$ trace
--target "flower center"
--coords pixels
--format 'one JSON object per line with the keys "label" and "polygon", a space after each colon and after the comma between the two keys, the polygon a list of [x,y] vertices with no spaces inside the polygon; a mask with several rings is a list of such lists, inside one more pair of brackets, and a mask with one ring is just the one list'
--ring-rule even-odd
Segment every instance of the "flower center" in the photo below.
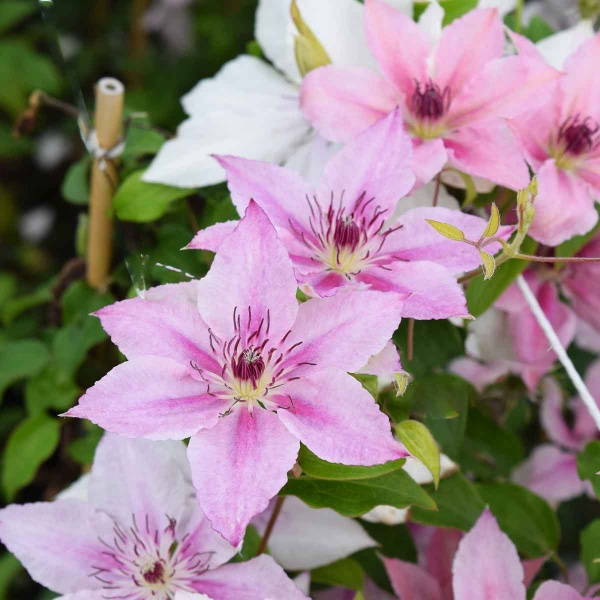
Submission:
{"label": "flower center", "polygon": [[594,149],[598,142],[598,137],[597,135],[600,130],[600,125],[590,117],[580,120],[579,115],[565,120],[559,131],[558,140],[560,148],[564,154],[569,154],[572,156],[577,156],[589,152]]}
{"label": "flower center", "polygon": [[165,584],[164,575],[164,567],[162,561],[154,561],[149,564],[145,566],[142,566],[141,572],[143,577],[145,581],[152,585],[161,584]]}
{"label": "flower center", "polygon": [[448,112],[451,102],[451,90],[447,85],[443,90],[430,79],[424,83],[417,81],[415,83],[415,88],[409,104],[410,111],[416,118],[411,125],[413,133],[419,137],[426,139],[433,139],[441,136],[445,131],[444,125],[440,122],[443,116]]}
{"label": "flower center", "polygon": [[166,517],[166,527],[153,525],[149,516],[140,524],[133,514],[130,526],[123,526],[117,522],[113,522],[113,538],[100,540],[106,549],[104,554],[112,560],[113,566],[94,567],[95,571],[90,576],[101,582],[107,599],[127,598],[133,600],[171,600],[178,590],[192,592],[190,585],[197,577],[208,569],[212,552],[199,553],[192,549],[185,536],[180,541],[176,537],[176,520]]}
{"label": "flower center", "polygon": [[252,347],[242,352],[237,359],[233,359],[232,364],[232,369],[234,376],[244,381],[251,381],[254,386],[255,386],[265,370],[265,364],[260,352],[256,349]]}
{"label": "flower center", "polygon": [[310,231],[299,231],[290,220],[290,227],[300,241],[304,243],[311,252],[313,261],[320,263],[330,270],[340,274],[351,280],[365,268],[372,265],[384,267],[381,263],[386,262],[379,253],[388,235],[398,228],[393,228],[383,231],[388,211],[375,204],[375,197],[368,199],[365,191],[356,199],[350,213],[346,214],[348,208],[343,205],[343,192],[339,201],[334,202],[333,193],[328,208],[323,207],[316,196],[306,198],[311,214],[309,218]]}
{"label": "flower center", "polygon": [[197,373],[199,378],[207,384],[207,392],[210,396],[229,401],[231,405],[221,414],[222,418],[244,405],[251,414],[256,407],[274,412],[291,408],[294,402],[284,391],[285,384],[298,378],[298,369],[306,365],[315,365],[295,358],[295,349],[302,345],[302,341],[294,341],[291,329],[280,339],[272,339],[270,309],[263,318],[256,318],[251,306],[242,312],[235,307],[233,313],[234,335],[229,339],[222,340],[209,328],[209,341],[214,361],[204,363],[203,368],[191,360],[190,365]]}

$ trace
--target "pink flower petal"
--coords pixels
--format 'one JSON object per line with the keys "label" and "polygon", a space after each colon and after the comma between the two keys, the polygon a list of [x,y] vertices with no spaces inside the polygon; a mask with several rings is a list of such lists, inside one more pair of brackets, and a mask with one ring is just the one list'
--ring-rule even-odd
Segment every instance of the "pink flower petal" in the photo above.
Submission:
{"label": "pink flower petal", "polygon": [[555,581],[545,581],[536,592],[533,600],[586,600],[578,592],[569,586]]}
{"label": "pink flower petal", "polygon": [[459,170],[473,176],[482,177],[495,183],[515,190],[526,187],[530,181],[529,170],[517,147],[516,143],[511,133],[503,122],[498,119],[494,119],[473,127],[463,127],[450,134],[444,141],[448,153],[449,163]]}
{"label": "pink flower petal", "polygon": [[383,557],[383,560],[394,591],[401,600],[442,600],[443,596],[437,581],[423,569],[415,564],[396,559],[391,559]]}
{"label": "pink flower petal", "polygon": [[197,232],[193,239],[186,247],[186,249],[198,249],[216,252],[224,239],[233,232],[240,221],[228,221],[215,224]]}
{"label": "pink flower petal", "polygon": [[467,126],[494,116],[511,118],[540,106],[546,99],[560,73],[538,60],[517,56],[490,60],[481,71],[469,81],[451,104],[448,119],[449,126],[455,129],[460,127]]}
{"label": "pink flower petal", "polygon": [[292,406],[289,410],[279,410],[279,418],[292,434],[297,437],[313,452],[326,461],[354,465],[372,465],[407,456],[406,450],[393,439],[388,417],[382,413],[370,394],[353,378],[339,369],[328,368],[285,385],[285,393],[291,398]]}
{"label": "pink flower petal", "polygon": [[336,200],[342,194],[349,211],[353,210],[355,201],[365,192],[368,196],[367,200],[373,197],[382,210],[393,212],[399,199],[410,191],[414,184],[415,178],[411,170],[412,158],[412,143],[404,129],[402,115],[398,108],[380,120],[349,143],[328,162],[320,187],[321,192],[318,196],[327,199],[332,191]]}
{"label": "pink flower petal", "polygon": [[500,529],[493,515],[486,509],[473,527],[460,543],[453,566],[454,579],[453,586],[455,600],[481,600],[485,598],[520,600],[526,600],[526,591],[523,583],[524,573],[516,549],[510,539]]}
{"label": "pink flower petal", "polygon": [[374,375],[381,377],[393,377],[394,374],[402,370],[398,349],[392,341],[389,341],[381,352],[371,357],[365,366],[360,369],[359,373]]}
{"label": "pink flower petal", "polygon": [[249,561],[235,564],[229,564],[214,570],[210,570],[203,574],[195,585],[196,590],[218,600],[260,600],[272,598],[274,600],[308,600],[306,596],[300,591],[282,569],[270,556],[263,555]]}
{"label": "pink flower petal", "polygon": [[200,432],[191,439],[188,449],[188,455],[200,506],[214,528],[235,546],[243,539],[245,530],[252,517],[266,509],[270,500],[286,482],[288,470],[295,464],[299,447],[299,441],[287,431],[274,413],[258,408],[252,414],[243,407],[221,418],[214,428]]}
{"label": "pink flower petal", "polygon": [[104,514],[100,513],[87,504],[73,500],[64,500],[51,503],[38,503],[22,505],[12,505],[0,510],[0,540],[18,559],[28,571],[32,578],[42,585],[58,593],[76,592],[80,590],[98,589],[103,586],[102,582],[89,575],[99,568],[114,566],[114,562],[100,541],[99,537],[112,531],[112,521]]}
{"label": "pink flower petal", "polygon": [[[534,388],[543,374],[548,371],[556,360],[556,356],[532,312],[527,308],[522,311],[509,314],[509,328],[513,341],[513,346],[517,359],[526,366],[534,369],[535,374],[528,382],[530,389]],[[537,298],[544,312],[551,323],[564,347],[568,347],[575,335],[576,319],[574,314],[568,306],[560,301],[555,285],[551,282],[543,282],[536,294]]]}
{"label": "pink flower petal", "polygon": [[296,297],[297,284],[290,258],[270,221],[261,208],[254,202],[250,202],[245,216],[233,233],[223,241],[208,273],[198,284],[198,307],[203,318],[221,339],[228,340],[234,336],[233,314],[235,309],[242,322],[242,329],[256,328],[263,318],[268,325],[272,339],[283,336],[295,320],[298,308]]}
{"label": "pink flower petal", "polygon": [[542,445],[535,449],[527,461],[518,466],[513,472],[512,479],[547,500],[550,504],[555,506],[562,502],[579,496],[584,493],[583,485],[577,473],[577,462],[575,454],[563,451],[551,445]]}
{"label": "pink flower petal", "polygon": [[430,46],[426,35],[412,19],[382,0],[365,0],[365,27],[368,45],[378,62],[383,74],[406,98],[410,98],[415,88],[415,81],[423,81],[427,79],[427,60],[430,50]]}
{"label": "pink flower petal", "polygon": [[415,187],[419,187],[431,181],[444,167],[448,159],[443,139],[428,140],[424,140],[417,138],[413,138],[413,162],[412,169],[416,177],[417,182]]}
{"label": "pink flower petal", "polygon": [[403,317],[425,320],[432,319],[445,319],[451,317],[463,317],[469,315],[463,290],[456,280],[446,268],[433,262],[425,261],[406,262],[402,261],[396,261],[386,266],[386,270],[375,268],[367,269],[358,277],[360,281],[371,285],[373,289],[410,294],[405,303],[402,313]]}
{"label": "pink flower petal", "polygon": [[573,173],[557,168],[553,160],[547,160],[537,174],[538,184],[538,195],[535,201],[535,217],[529,232],[534,239],[546,245],[555,246],[576,235],[584,234],[591,230],[597,222],[598,217],[590,187]]}
{"label": "pink flower petal", "polygon": [[351,69],[332,66],[326,66],[311,71],[303,80],[301,91],[301,106],[303,113],[317,131],[326,139],[337,142],[347,142],[393,110],[398,104],[397,94],[393,87],[379,75],[367,69],[355,68]]}
{"label": "pink flower petal", "polygon": [[[391,338],[399,323],[406,297],[399,294],[370,291],[340,291],[336,295],[325,298],[313,298],[300,305],[296,322],[288,339],[290,344],[302,341],[300,346],[290,354],[282,366],[292,366],[302,362],[316,363],[318,370],[329,366],[356,373],[371,357],[380,352]],[[295,372],[311,370],[310,365]]]}
{"label": "pink flower petal", "polygon": [[537,558],[525,560],[521,561],[524,572],[524,583],[527,588],[529,587],[549,557],[548,555]]}
{"label": "pink flower petal", "polygon": [[[565,277],[562,282],[563,288],[571,301],[573,308],[577,315],[600,333],[600,294],[598,294],[597,286],[600,279],[600,263],[578,263],[565,270]],[[600,257],[600,235],[596,235],[576,256],[583,257]],[[597,393],[600,397],[600,387]]]}
{"label": "pink flower petal", "polygon": [[435,81],[443,90],[447,85],[451,88],[454,94],[459,93],[464,84],[484,67],[488,61],[502,57],[504,46],[504,36],[503,25],[495,9],[472,10],[443,29],[441,38],[435,54]]}
{"label": "pink flower petal", "polygon": [[581,449],[582,441],[568,425],[563,411],[564,407],[564,401],[562,389],[555,379],[548,377],[543,380],[541,384],[541,388],[543,395],[540,411],[540,420],[541,424],[549,438],[555,443],[566,448],[576,451]]}
{"label": "pink flower petal", "polygon": [[135,359],[117,366],[91,388],[79,399],[79,404],[67,412],[65,416],[86,418],[107,430],[128,437],[144,437],[155,440],[166,439],[184,439],[203,428],[212,427],[216,424],[220,413],[228,408],[229,402],[208,395],[206,384],[191,377],[191,369],[168,359],[150,356]]}
{"label": "pink flower petal", "polygon": [[437,581],[442,593],[442,598],[450,598],[452,595],[452,567],[457,550],[460,542],[463,537],[463,533],[459,530],[442,528],[435,528],[432,534],[427,548],[425,554],[425,564],[427,572]]}
{"label": "pink flower petal", "polygon": [[561,81],[561,91],[563,96],[562,115],[563,119],[578,115],[582,118],[589,117],[596,121],[600,121],[600,85],[595,77],[600,59],[600,36],[596,34],[593,38],[582,44],[578,50],[569,57],[565,63],[564,69],[567,73],[566,77]]}
{"label": "pink flower petal", "polygon": [[241,216],[245,213],[252,199],[256,202],[267,215],[270,221],[278,228],[289,229],[291,220],[294,226],[304,227],[310,216],[310,211],[306,196],[312,194],[312,189],[296,171],[266,162],[249,160],[232,156],[221,156],[216,158],[227,173],[228,187],[231,193],[232,200]]}
{"label": "pink flower petal", "polygon": [[197,281],[159,286],[146,291],[144,298],[134,298],[115,303],[99,310],[96,314],[113,341],[128,358],[152,355],[168,358],[186,365],[193,361],[200,366],[218,370],[219,367],[212,355],[207,327],[200,316],[197,306]]}

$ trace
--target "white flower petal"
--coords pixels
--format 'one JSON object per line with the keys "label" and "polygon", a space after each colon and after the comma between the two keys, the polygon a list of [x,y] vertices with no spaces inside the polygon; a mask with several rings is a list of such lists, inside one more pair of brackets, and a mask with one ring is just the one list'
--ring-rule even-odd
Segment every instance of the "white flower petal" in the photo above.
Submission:
{"label": "white flower petal", "polygon": [[143,177],[145,181],[184,187],[200,187],[224,181],[225,173],[213,158],[211,154],[231,154],[251,159],[281,163],[306,139],[311,127],[300,113],[298,90],[262,60],[248,56],[241,56],[225,65],[215,77],[201,81],[182,101],[185,109],[192,116],[179,127],[177,138],[165,143]]}
{"label": "white flower petal", "polygon": [[[308,570],[325,565],[350,555],[362,549],[377,545],[356,521],[342,516],[330,509],[312,509],[295,497],[287,497],[269,540],[270,555],[285,569],[295,571]],[[273,506],[272,502],[270,508],[254,520],[253,524],[262,534]]]}
{"label": "white flower petal", "polygon": [[592,22],[589,20],[583,20],[575,26],[550,36],[535,44],[542,55],[550,65],[558,69],[562,69],[566,59],[578,49],[581,44],[590,39],[595,35]]}

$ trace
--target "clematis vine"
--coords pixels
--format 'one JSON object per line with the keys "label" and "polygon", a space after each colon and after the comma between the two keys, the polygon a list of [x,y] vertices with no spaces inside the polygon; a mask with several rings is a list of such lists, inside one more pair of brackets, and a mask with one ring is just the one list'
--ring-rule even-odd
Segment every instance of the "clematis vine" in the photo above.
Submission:
{"label": "clematis vine", "polygon": [[[425,31],[411,19],[381,0],[365,0],[365,31],[370,50],[377,60],[383,77],[368,70],[327,65],[310,72],[303,81],[301,102],[304,113],[320,134],[330,140],[345,142],[397,107],[401,109],[407,128],[413,139],[415,172],[420,183],[427,182],[447,165],[452,168],[515,189],[524,188],[529,182],[528,169],[504,121],[542,103],[545,91],[560,74],[541,61],[521,56],[504,57],[504,27],[496,9],[477,9],[454,21],[442,30],[443,11],[437,3],[430,4],[428,22],[435,21],[437,26]],[[431,30],[442,32],[432,36]]]}
{"label": "clematis vine", "polygon": [[[450,223],[477,239],[485,227],[485,220],[441,207],[415,209],[399,216],[393,217],[398,200],[412,188],[415,179],[411,169],[411,143],[404,131],[400,111],[395,110],[349,143],[327,163],[323,177],[317,186],[312,186],[292,171],[275,165],[228,156],[218,157],[220,164],[225,168],[232,199],[241,215],[253,199],[263,208],[275,226],[294,263],[296,276],[304,292],[312,296],[330,296],[341,290],[371,289],[409,295],[401,312],[402,316],[420,319],[436,319],[468,315],[464,294],[453,275],[478,266],[481,262],[477,250],[465,244],[458,244],[441,236],[426,221],[427,217]],[[188,247],[216,251],[237,222],[232,221],[215,225],[199,232]],[[503,228],[499,235],[507,235],[511,228]],[[495,252],[500,246],[495,242],[491,247]]]}
{"label": "clematis vine", "polygon": [[[511,119],[510,124],[529,163],[538,177],[539,193],[535,205],[536,215],[530,230],[531,237],[547,245],[555,246],[575,235],[587,233],[594,227],[598,220],[595,202],[600,192],[600,111],[598,107],[600,100],[600,84],[588,76],[600,59],[600,35],[596,35],[581,46],[564,64],[565,76],[555,83],[551,96],[543,106]],[[515,40],[522,55],[543,61],[534,46],[520,37]]]}
{"label": "clematis vine", "polygon": [[[598,437],[598,429],[587,408],[579,397],[571,398],[565,404],[561,388],[553,378],[547,378],[541,383],[542,395],[540,414],[540,420],[543,428],[551,443],[542,444],[535,449],[527,460],[515,469],[512,476],[514,481],[530,489],[554,505],[586,493],[595,498],[590,483],[580,479],[577,469],[577,453],[583,450],[586,444]],[[593,397],[600,403],[600,361],[596,361],[587,369],[585,383]],[[572,415],[572,423],[569,424],[568,414]]]}
{"label": "clematis vine", "polygon": [[21,562],[36,581],[62,596],[62,600],[170,600],[195,593],[216,600],[263,600],[267,597],[297,599],[306,598],[271,557],[261,556],[246,562],[224,565],[236,554],[236,549],[213,530],[198,508],[183,443],[170,441],[129,440],[106,433],[98,446],[86,492],[87,500],[59,499],[55,501],[11,506],[0,510],[0,539]]}
{"label": "clematis vine", "polygon": [[[453,536],[450,532],[440,534],[445,537],[432,549],[430,570],[396,559],[385,559],[386,568],[396,594],[401,598],[436,600],[470,600],[495,599],[526,600],[526,587],[541,564],[521,563],[515,547],[507,535],[501,531],[492,513],[486,509],[468,534],[461,538],[460,531]],[[584,600],[583,596],[571,587],[555,581],[545,581],[534,594],[534,600]],[[452,567],[451,574],[448,567],[451,561]]]}
{"label": "clematis vine", "polygon": [[405,296],[366,290],[298,304],[296,297],[297,285],[291,261],[271,222],[255,202],[250,203],[243,219],[221,245],[208,274],[200,281],[161,286],[147,292],[145,297],[122,301],[97,312],[103,326],[128,359],[87,391],[67,416],[87,418],[105,429],[125,436],[155,439],[180,439],[191,437],[188,453],[200,506],[215,529],[235,545],[239,543],[251,518],[266,508],[270,499],[280,490],[296,460],[300,441],[326,461],[357,465],[373,465],[406,456],[407,452],[392,436],[389,420],[380,410],[369,393],[348,372],[357,372],[371,357],[383,350],[397,327]]}

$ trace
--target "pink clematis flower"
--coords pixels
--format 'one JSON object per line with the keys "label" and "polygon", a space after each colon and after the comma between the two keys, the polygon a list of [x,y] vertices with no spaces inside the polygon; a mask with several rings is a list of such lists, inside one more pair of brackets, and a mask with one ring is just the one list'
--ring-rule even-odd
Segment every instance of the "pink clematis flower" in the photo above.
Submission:
{"label": "pink clematis flower", "polygon": [[[402,316],[420,319],[436,319],[468,315],[464,294],[453,274],[479,266],[479,254],[473,247],[448,240],[436,232],[424,219],[429,218],[454,224],[476,240],[486,226],[481,218],[442,208],[419,208],[393,218],[397,201],[413,187],[414,177],[411,171],[411,144],[403,129],[401,114],[397,109],[361,134],[331,159],[318,186],[313,187],[292,171],[267,163],[227,156],[217,158],[226,171],[233,202],[242,215],[253,198],[263,208],[275,226],[292,259],[301,289],[310,295],[331,296],[341,289],[370,289],[410,294],[401,312]],[[217,224],[198,233],[188,247],[217,251],[221,242],[237,223],[233,222]],[[506,235],[511,228],[503,228],[500,235]]]}
{"label": "pink clematis flower", "polygon": [[22,563],[34,579],[45,587],[63,595],[61,600],[98,600],[124,598],[131,600],[168,600],[180,592],[198,592],[216,600],[262,600],[267,597],[298,599],[306,598],[272,558],[263,556],[241,563],[224,565],[237,551],[213,530],[198,508],[183,443],[168,441],[128,440],[107,433],[98,447],[88,484],[87,500],[61,499],[49,502],[10,506],[0,510],[0,540]]}
{"label": "pink clematis flower", "polygon": [[[543,107],[528,112],[511,120],[510,125],[538,179],[539,192],[535,204],[536,214],[529,232],[537,240],[547,245],[555,246],[575,235],[587,233],[598,222],[598,215],[594,203],[600,193],[600,83],[588,74],[594,72],[600,60],[600,34],[583,44],[566,62],[564,68],[566,75],[556,82],[552,93]],[[520,38],[514,39],[522,54],[542,60],[534,46]]]}
{"label": "pink clematis flower", "polygon": [[[577,469],[577,453],[583,450],[587,443],[598,438],[598,429],[586,406],[580,398],[576,397],[569,400],[565,405],[562,391],[558,383],[553,378],[547,378],[542,383],[543,397],[540,414],[541,425],[552,443],[539,445],[527,460],[514,470],[512,476],[513,480],[530,489],[554,505],[587,493],[594,497],[593,491],[589,482],[580,480]],[[600,403],[600,361],[596,361],[587,369],[585,382],[593,397]],[[573,423],[569,426],[564,411],[566,407],[573,415]]]}
{"label": "pink clematis flower", "polygon": [[519,56],[503,57],[504,29],[496,9],[473,10],[443,29],[439,39],[433,39],[408,17],[381,0],[365,0],[365,25],[367,42],[380,67],[383,77],[369,70],[328,66],[316,69],[306,76],[302,85],[301,102],[304,113],[320,134],[334,141],[347,141],[396,107],[400,106],[408,131],[412,134],[415,153],[414,167],[419,182],[426,182],[442,170],[445,164],[464,172],[514,189],[526,186],[529,180],[528,169],[503,119],[517,115],[542,101],[542,91],[559,73],[541,61]]}
{"label": "pink clematis flower", "polygon": [[280,490],[296,460],[300,441],[326,461],[369,466],[408,455],[392,435],[389,421],[371,397],[347,371],[355,372],[385,347],[397,326],[405,297],[368,291],[310,300],[299,306],[296,296],[297,285],[291,260],[266,215],[255,203],[250,203],[245,217],[221,245],[208,274],[199,281],[157,287],[146,294],[146,298],[121,301],[97,312],[103,326],[128,359],[88,390],[67,416],[88,418],[105,429],[129,437],[157,439],[180,439],[191,437],[188,454],[201,508],[216,529],[234,545],[238,544],[251,517],[267,508],[269,500]]}
{"label": "pink clematis flower", "polygon": [[[440,557],[434,565],[438,573],[431,573],[417,565],[394,559],[386,559],[385,564],[393,587],[398,596],[404,600],[526,600],[526,588],[541,565],[541,561],[527,561],[526,565],[520,562],[516,548],[508,537],[500,529],[492,513],[486,509],[470,532],[461,539],[452,562],[452,573],[450,574],[447,563],[456,546],[457,540],[449,537]],[[570,587],[554,581],[545,581],[536,592],[533,600],[583,600],[583,596]]]}

